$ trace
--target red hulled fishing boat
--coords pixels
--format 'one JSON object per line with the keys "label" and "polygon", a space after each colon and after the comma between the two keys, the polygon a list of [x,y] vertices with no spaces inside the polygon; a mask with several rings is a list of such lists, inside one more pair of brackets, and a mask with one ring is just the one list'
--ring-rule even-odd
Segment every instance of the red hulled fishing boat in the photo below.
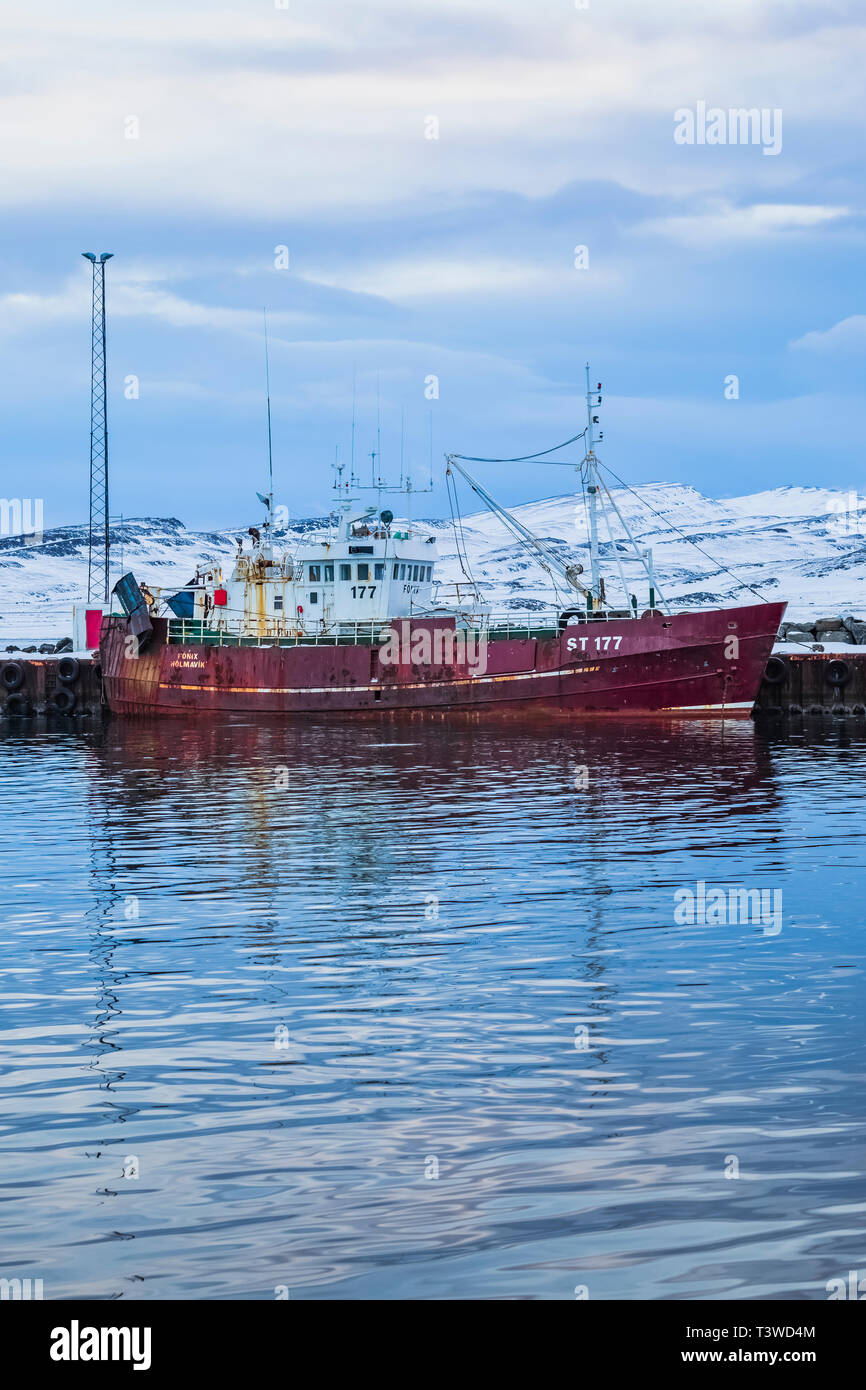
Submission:
{"label": "red hulled fishing boat", "polygon": [[[639,550],[601,473],[594,445],[600,387],[591,392],[587,375],[587,407],[586,452],[579,468],[588,510],[590,574],[563,560],[551,543],[533,535],[467,471],[463,456],[448,455],[445,481],[453,490],[455,473],[461,475],[519,541],[539,558],[560,601],[550,613],[495,615],[485,610],[476,588],[447,609],[435,587],[436,538],[376,507],[359,507],[356,478],[343,485],[338,472],[339,509],[328,537],[301,542],[292,553],[276,553],[272,486],[267,498],[268,521],[250,529],[226,578],[218,568],[197,575],[191,585],[166,595],[126,574],[114,589],[124,613],[104,617],[99,644],[105,694],[112,713],[130,715],[262,713],[288,716],[330,713],[381,716],[394,713],[557,716],[662,713],[729,715],[751,710],[786,607],[781,601],[675,613],[660,595],[646,551]],[[598,508],[610,505],[646,571],[650,604],[643,610],[625,583],[622,606],[609,602],[599,558]]]}

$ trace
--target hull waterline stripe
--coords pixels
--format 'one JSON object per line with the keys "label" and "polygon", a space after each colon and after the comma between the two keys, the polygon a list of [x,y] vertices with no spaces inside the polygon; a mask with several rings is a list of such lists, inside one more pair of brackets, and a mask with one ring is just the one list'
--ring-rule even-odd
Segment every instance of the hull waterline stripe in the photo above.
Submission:
{"label": "hull waterline stripe", "polygon": [[661,712],[670,711],[687,712],[709,710],[744,711],[751,711],[755,701],[746,701],[744,702],[735,702],[699,705],[673,706],[667,706],[661,707]]}
{"label": "hull waterline stripe", "polygon": [[171,682],[160,682],[160,689],[176,689],[188,691],[269,694],[289,694],[366,693],[385,690],[401,691],[423,689],[450,688],[458,686],[498,683],[509,681],[545,678],[567,674],[581,674],[597,668],[576,668],[566,671],[559,668],[549,672],[528,672],[486,677],[455,678],[444,681],[432,681],[412,683],[380,683],[365,685],[314,687],[241,687],[206,685],[177,685]]}
{"label": "hull waterline stripe", "polygon": [[[500,683],[576,675],[601,668],[587,668],[559,669],[548,672],[533,672],[435,682],[316,687],[243,687],[159,682],[159,690],[222,694],[301,695],[367,693],[388,690],[398,694],[410,690],[448,690],[458,686]],[[635,683],[635,687],[680,683],[722,675],[722,670],[708,671],[704,673],[662,677],[654,680],[643,680]],[[720,702],[712,705],[697,705],[671,708],[701,709],[708,708],[751,708],[752,702]],[[590,695],[601,695],[605,691],[589,690]]]}

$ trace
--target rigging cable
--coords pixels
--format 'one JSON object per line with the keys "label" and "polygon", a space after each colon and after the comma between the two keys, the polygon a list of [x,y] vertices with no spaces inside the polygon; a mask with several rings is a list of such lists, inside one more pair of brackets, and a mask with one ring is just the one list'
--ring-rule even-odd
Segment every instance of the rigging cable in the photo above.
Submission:
{"label": "rigging cable", "polygon": [[550,449],[529,455],[512,458],[481,458],[454,453],[452,457],[465,461],[480,463],[508,463],[529,461],[544,457],[569,445],[584,437],[586,433],[586,428],[581,433]]}
{"label": "rigging cable", "polygon": [[[529,551],[531,544],[537,556],[541,555],[540,566],[547,574],[552,585],[557,605],[562,605],[562,600],[555,574],[545,559],[543,547],[537,539],[532,543],[518,528],[518,524],[511,519],[506,509],[491,506],[491,500],[466,473],[466,479],[472,489],[478,494],[509,533],[525,548]],[[457,496],[456,485],[453,481],[450,468],[446,466],[446,481],[451,480],[451,485],[454,489],[455,500]],[[462,459],[466,456],[454,454],[448,454],[447,459]],[[462,518],[460,518],[461,535],[462,537]],[[561,563],[558,559],[554,559],[554,563]],[[474,578],[470,576],[472,583],[475,584]],[[459,500],[457,504],[459,517]],[[484,461],[496,461],[494,460],[480,460]],[[454,514],[452,506],[452,519]]]}
{"label": "rigging cable", "polygon": [[457,549],[458,558],[462,571],[473,587],[477,597],[479,597],[477,585],[472,574],[468,559],[463,531],[462,518],[453,477],[450,470],[446,468],[446,490],[448,497]]}
{"label": "rigging cable", "polygon": [[703,549],[694,539],[683,532],[668,518],[654,508],[629,485],[622,480],[608,464],[600,464],[616,481],[619,485],[630,492],[645,506],[674,530],[685,540],[693,545],[715,565],[737,581],[740,586],[747,589],[754,594],[763,602],[768,602],[767,597],[732,571],[709,552]]}
{"label": "rigging cable", "polygon": [[623,528],[631,543],[636,555],[643,566],[651,589],[655,589],[660,603],[670,616],[670,607],[663,595],[647,561],[646,553],[641,551],[607,484],[599,471],[597,477],[599,485],[603,489]]}
{"label": "rigging cable", "polygon": [[607,509],[603,507],[602,514],[606,527],[611,548],[616,564],[624,595],[626,612],[631,616],[631,596],[626,582],[619,550],[619,545],[614,539],[609,515]]}
{"label": "rigging cable", "polygon": [[[747,589],[763,602],[768,602],[767,597],[752,585],[750,585],[697,543],[694,539],[683,532],[668,518],[654,508],[631,487],[620,478],[609,465],[597,460],[598,466],[605,469],[619,485],[629,491],[645,506],[685,540],[692,544],[716,566],[735,579],[740,586]],[[453,456],[464,461],[482,463],[501,463],[526,462],[540,459],[585,437],[586,429],[579,434],[550,449],[532,454],[513,458],[484,458],[454,454]],[[584,492],[584,505],[586,509],[586,498]]]}

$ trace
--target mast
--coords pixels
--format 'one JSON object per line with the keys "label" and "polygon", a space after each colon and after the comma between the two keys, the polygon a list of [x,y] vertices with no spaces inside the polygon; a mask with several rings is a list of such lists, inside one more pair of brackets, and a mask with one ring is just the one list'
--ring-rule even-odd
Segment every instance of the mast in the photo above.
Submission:
{"label": "mast", "polygon": [[266,380],[267,418],[269,476],[269,490],[267,499],[270,533],[273,537],[273,470],[272,447],[271,409],[269,374],[268,336],[266,311],[263,307],[265,355]]}
{"label": "mast", "polygon": [[[380,389],[380,375],[377,370],[377,440],[375,457],[379,459],[379,466],[381,470],[381,412]],[[375,459],[373,459],[372,469],[371,486],[376,487]]]}
{"label": "mast", "polygon": [[353,363],[352,392],[351,446],[350,457],[350,473],[351,485],[354,486],[355,478],[355,444],[356,422],[356,368]]}
{"label": "mast", "polygon": [[588,362],[586,368],[587,447],[583,463],[587,471],[587,491],[589,499],[589,527],[591,587],[594,604],[600,606],[603,601],[598,544],[598,484],[596,474],[596,458],[594,452],[595,435],[594,426],[598,421],[598,417],[593,415],[593,397],[597,398],[594,404],[601,405],[600,382],[595,392],[590,390],[590,367]]}

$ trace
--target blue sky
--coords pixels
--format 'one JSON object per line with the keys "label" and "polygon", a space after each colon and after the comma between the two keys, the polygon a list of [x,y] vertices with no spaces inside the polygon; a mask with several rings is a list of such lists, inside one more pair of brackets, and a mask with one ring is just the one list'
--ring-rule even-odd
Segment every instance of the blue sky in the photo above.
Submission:
{"label": "blue sky", "polygon": [[[267,482],[261,306],[270,314],[276,496],[297,517],[327,509],[335,445],[349,456],[353,369],[357,377],[357,461],[375,447],[378,376],[384,467],[398,467],[401,412],[419,487],[426,477],[431,410],[437,492],[418,511],[444,514],[441,454],[521,455],[583,428],[583,362],[605,383],[603,458],[631,481],[673,479],[720,497],[793,483],[861,489],[865,352],[862,75],[866,67],[866,14],[856,4],[728,0],[724,6],[630,0],[471,0],[287,0],[248,0],[227,8],[187,1],[69,6],[49,0],[37,12],[6,13],[0,119],[2,129],[0,334],[4,496],[44,497],[46,526],[86,519],[89,446],[89,269],[81,250],[113,251],[108,273],[112,513],[178,516],[191,526],[233,526],[257,518],[254,490]],[[782,147],[675,143],[675,112],[698,105],[781,110]],[[570,473],[525,465],[484,471],[490,489],[509,504],[570,490]],[[739,399],[725,399],[725,378],[739,377]],[[124,398],[127,376],[139,377],[139,399]],[[439,399],[424,398],[429,375],[439,378]],[[575,268],[575,246],[588,247],[588,268]],[[275,266],[277,247],[289,247],[289,269]]]}

